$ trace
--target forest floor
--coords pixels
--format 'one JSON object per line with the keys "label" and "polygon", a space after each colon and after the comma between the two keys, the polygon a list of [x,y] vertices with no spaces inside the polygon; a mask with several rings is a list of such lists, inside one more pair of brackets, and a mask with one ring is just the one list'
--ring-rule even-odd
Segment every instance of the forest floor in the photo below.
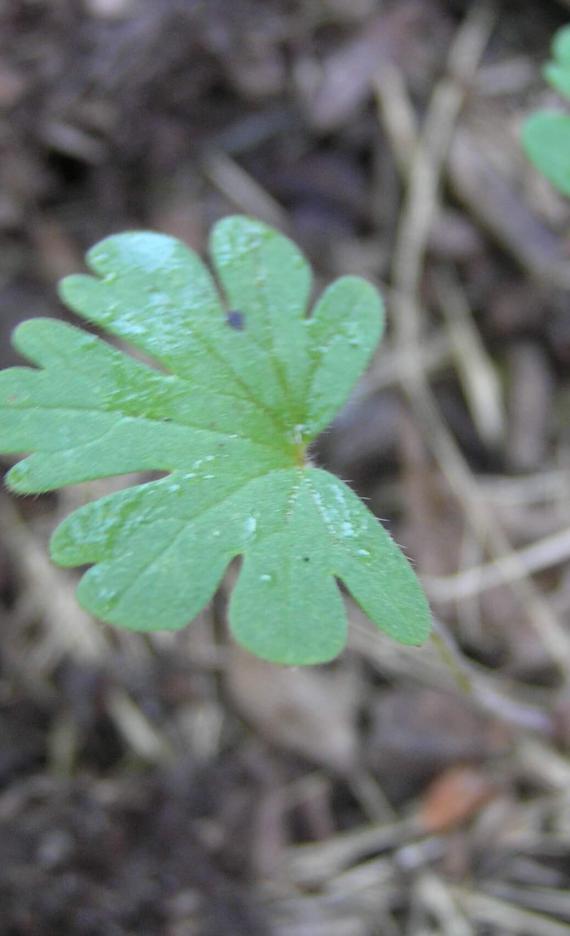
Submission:
{"label": "forest floor", "polygon": [[170,232],[202,252],[212,222],[233,211],[255,215],[292,235],[314,264],[318,286],[345,272],[368,276],[386,295],[389,335],[350,403],[317,446],[318,462],[349,481],[384,521],[415,563],[434,609],[435,637],[422,649],[403,648],[382,637],[350,603],[350,647],[337,663],[309,671],[274,668],[240,653],[225,636],[223,592],[192,626],[177,635],[121,633],[91,620],[74,601],[75,574],[50,565],[46,543],[56,524],[75,506],[112,488],[102,481],[27,500],[0,493],[0,935],[15,936],[562,936],[570,931],[570,218],[568,206],[524,159],[519,140],[521,122],[536,107],[562,105],[540,76],[553,32],[569,18],[569,2],[421,0],[3,0],[0,20],[0,365],[19,362],[8,341],[15,323],[35,315],[67,317],[55,294],[59,278],[82,269],[84,250],[110,232],[143,227]]}

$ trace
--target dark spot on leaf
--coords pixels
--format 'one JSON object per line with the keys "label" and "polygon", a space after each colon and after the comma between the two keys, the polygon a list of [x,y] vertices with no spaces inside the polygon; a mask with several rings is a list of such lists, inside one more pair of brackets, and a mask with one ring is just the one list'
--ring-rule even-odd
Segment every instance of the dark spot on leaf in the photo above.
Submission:
{"label": "dark spot on leaf", "polygon": [[310,561],[310,557],[306,556],[302,556],[303,562],[308,562]]}
{"label": "dark spot on leaf", "polygon": [[244,315],[241,311],[237,310],[229,310],[226,314],[226,322],[228,326],[237,330],[244,330],[245,326],[245,319]]}

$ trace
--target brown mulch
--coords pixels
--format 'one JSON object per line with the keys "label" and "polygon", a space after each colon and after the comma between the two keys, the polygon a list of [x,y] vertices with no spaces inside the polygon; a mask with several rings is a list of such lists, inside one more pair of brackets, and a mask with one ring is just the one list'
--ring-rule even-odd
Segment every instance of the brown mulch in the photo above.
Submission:
{"label": "brown mulch", "polygon": [[233,211],[255,215],[289,232],[313,260],[318,286],[342,272],[362,274],[380,286],[388,302],[389,336],[353,398],[318,444],[318,460],[354,485],[407,549],[433,603],[437,637],[421,650],[402,649],[376,633],[352,605],[350,649],[331,667],[293,671],[267,666],[237,651],[225,636],[225,589],[192,626],[180,634],[145,637],[106,629],[79,610],[73,595],[76,576],[50,566],[46,547],[51,530],[71,509],[111,488],[101,482],[32,499],[0,498],[0,936],[422,936],[562,936],[570,931],[570,431],[570,213],[566,202],[524,161],[519,142],[520,122],[537,106],[562,106],[539,74],[553,32],[569,18],[566,0],[489,3],[434,0],[6,0],[0,8],[0,365],[18,363],[8,337],[18,321],[35,315],[66,316],[54,289],[61,276],[82,268],[84,250],[111,232],[140,227],[167,231],[202,251],[212,222]]}

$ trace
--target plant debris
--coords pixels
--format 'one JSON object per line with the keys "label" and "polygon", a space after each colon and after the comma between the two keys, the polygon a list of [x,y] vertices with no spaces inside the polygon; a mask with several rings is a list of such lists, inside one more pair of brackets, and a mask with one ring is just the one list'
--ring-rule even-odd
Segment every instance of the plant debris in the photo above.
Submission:
{"label": "plant debris", "polygon": [[[559,101],[540,76],[554,33],[568,19],[568,0],[495,4],[460,0],[324,0],[317,2],[227,0],[61,0],[57,3],[6,0],[0,12],[0,354],[2,366],[19,363],[7,339],[19,321],[41,314],[66,319],[54,283],[80,266],[85,249],[114,232],[139,228],[165,231],[204,253],[209,227],[225,214],[250,213],[288,233],[310,257],[320,286],[340,274],[364,275],[384,292],[391,326],[386,344],[351,401],[315,447],[314,460],[349,481],[401,543],[427,588],[435,611],[435,637],[423,650],[395,645],[370,627],[350,601],[350,650],[322,673],[252,669],[231,654],[224,607],[235,568],[191,629],[148,637],[109,630],[78,609],[73,594],[77,576],[50,565],[45,549],[52,530],[73,508],[152,477],[143,474],[78,486],[28,500],[0,495],[0,930],[14,936],[375,936],[424,936],[566,936],[570,923],[568,709],[570,666],[569,208],[521,152],[520,129],[527,115]],[[227,333],[247,334],[247,308],[231,311]]]}

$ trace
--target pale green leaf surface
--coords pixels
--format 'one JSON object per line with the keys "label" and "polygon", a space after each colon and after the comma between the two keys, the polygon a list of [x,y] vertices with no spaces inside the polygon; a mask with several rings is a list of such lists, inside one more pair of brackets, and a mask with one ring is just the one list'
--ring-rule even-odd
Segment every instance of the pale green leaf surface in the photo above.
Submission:
{"label": "pale green leaf surface", "polygon": [[[299,650],[305,662],[321,662],[338,655],[346,640],[345,614],[333,577],[341,579],[366,613],[384,630],[402,643],[418,644],[427,638],[430,626],[427,606],[412,569],[400,550],[362,502],[345,484],[327,472],[313,468],[299,472],[279,529],[266,539],[255,541],[245,555],[244,566],[230,604],[230,625],[237,640],[257,655],[291,664],[299,662]],[[280,621],[280,628],[273,634],[268,624],[273,618]],[[266,610],[263,619],[255,612],[260,606]]]}
{"label": "pale green leaf surface", "polygon": [[316,305],[312,316],[305,321],[310,354],[309,377],[305,417],[308,433],[313,437],[329,424],[346,398],[368,361],[371,347],[375,347],[381,336],[383,325],[383,312],[377,291],[368,283],[357,277],[343,277],[328,287]]}
{"label": "pale green leaf surface", "polygon": [[544,75],[551,85],[561,94],[566,97],[570,98],[570,26],[562,28],[557,32],[552,45],[553,60],[546,65],[544,69]]}
{"label": "pale green leaf surface", "polygon": [[246,316],[248,333],[275,365],[275,369],[283,391],[280,409],[298,423],[302,415],[303,397],[309,362],[308,349],[304,334],[305,315],[311,284],[311,275],[307,262],[294,244],[285,237],[275,237],[273,230],[259,223],[244,225],[240,216],[225,218],[215,226],[211,238],[211,251],[215,267],[230,308]]}
{"label": "pale green leaf surface", "polygon": [[560,63],[565,65],[570,69],[570,25],[566,25],[558,30],[554,38],[552,47],[554,56]]}
{"label": "pale green leaf surface", "polygon": [[523,129],[523,145],[528,156],[537,168],[566,196],[570,196],[570,117],[562,114],[546,112],[540,112],[533,115],[526,120]]}
{"label": "pale green leaf surface", "polygon": [[101,339],[58,321],[37,319],[25,323],[15,332],[14,345],[35,367],[0,372],[0,452],[32,454],[9,471],[7,484],[20,493],[40,492],[95,478],[149,470],[166,472],[166,477],[114,493],[74,511],[55,532],[51,547],[54,560],[66,566],[90,565],[77,590],[82,605],[105,621],[140,630],[181,628],[209,602],[232,558],[244,557],[230,605],[230,626],[237,640],[263,658],[290,665],[324,662],[340,653],[346,638],[346,616],[337,581],[341,581],[376,624],[403,643],[420,644],[429,631],[429,610],[411,567],[380,524],[344,483],[304,461],[304,448],[333,417],[371,357],[382,328],[382,308],[376,291],[360,278],[343,277],[325,291],[310,317],[306,314],[311,278],[307,263],[292,242],[257,221],[236,216],[218,223],[211,238],[212,264],[222,292],[202,261],[184,245],[164,235],[134,232],[109,238],[89,252],[88,263],[95,276],[72,276],[62,282],[61,296],[78,314],[142,351],[150,362],[137,360]]}
{"label": "pale green leaf surface", "polygon": [[[522,127],[522,143],[527,156],[540,172],[563,194],[570,197],[570,116],[559,112],[540,111],[527,118]],[[556,33],[552,46],[553,61],[548,62],[543,71],[546,79],[564,97],[570,98],[570,26],[565,26]]]}
{"label": "pale green leaf surface", "polygon": [[563,65],[553,62],[546,65],[544,69],[544,76],[552,86],[564,97],[570,98],[570,65]]}

